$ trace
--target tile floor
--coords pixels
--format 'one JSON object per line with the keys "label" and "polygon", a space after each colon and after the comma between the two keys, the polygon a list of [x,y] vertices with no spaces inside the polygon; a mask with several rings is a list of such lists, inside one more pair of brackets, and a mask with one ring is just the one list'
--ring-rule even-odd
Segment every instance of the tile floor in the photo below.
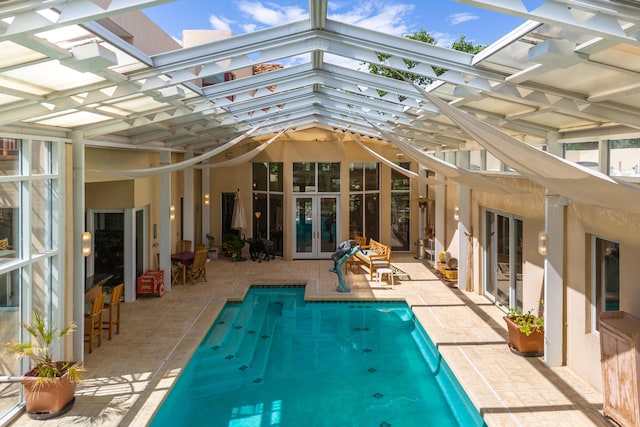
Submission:
{"label": "tile floor", "polygon": [[602,413],[602,395],[566,368],[547,368],[539,358],[524,358],[512,354],[506,345],[506,330],[500,310],[481,296],[451,288],[436,277],[421,261],[417,261],[409,254],[394,255],[394,265],[409,275],[395,278],[395,287],[368,280],[369,274],[348,272],[346,276],[351,293],[336,293],[337,276],[327,270],[333,265],[330,260],[251,262],[234,263],[225,257],[208,263],[208,280],[176,287],[162,297],[146,297],[122,305],[122,331],[110,341],[104,339],[102,346],[85,355],[86,379],[78,388],[75,405],[66,415],[47,421],[34,421],[23,415],[11,426],[144,426],[149,423],[157,407],[226,301],[242,299],[250,284],[306,283],[306,299],[319,300],[404,299],[409,303],[489,426],[611,426]]}

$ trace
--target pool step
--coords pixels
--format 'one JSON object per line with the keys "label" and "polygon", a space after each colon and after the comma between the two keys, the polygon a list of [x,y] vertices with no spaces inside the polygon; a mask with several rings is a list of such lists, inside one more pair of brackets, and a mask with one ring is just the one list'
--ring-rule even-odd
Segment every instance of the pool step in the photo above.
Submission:
{"label": "pool step", "polygon": [[[194,396],[205,397],[221,392],[235,390],[245,386],[260,384],[263,380],[275,328],[280,317],[281,305],[272,303],[267,303],[265,311],[261,311],[261,327],[253,333],[245,335],[236,355],[232,357],[224,356],[221,363],[217,360],[209,358],[198,360],[198,364],[194,366],[196,375],[191,387]],[[211,363],[201,363],[205,361]]]}
{"label": "pool step", "polygon": [[213,330],[221,329],[216,335],[224,336],[224,340],[217,342],[212,345],[200,346],[193,359],[194,366],[199,371],[203,370],[208,371],[235,365],[237,361],[244,362],[247,356],[251,354],[253,347],[259,336],[259,332],[264,321],[266,312],[269,306],[268,300],[264,298],[255,298],[254,300],[244,303],[234,318],[232,322],[218,323]]}

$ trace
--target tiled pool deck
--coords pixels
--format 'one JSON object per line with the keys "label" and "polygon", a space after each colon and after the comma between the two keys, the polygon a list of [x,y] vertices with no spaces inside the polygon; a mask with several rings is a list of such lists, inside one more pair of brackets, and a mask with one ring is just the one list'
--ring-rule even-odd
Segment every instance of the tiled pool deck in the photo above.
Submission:
{"label": "tiled pool deck", "polygon": [[251,284],[306,283],[306,300],[406,299],[452,369],[489,426],[612,426],[602,414],[602,395],[567,368],[547,368],[539,358],[525,358],[514,355],[507,347],[503,313],[482,296],[450,288],[422,263],[409,254],[394,255],[394,265],[409,275],[395,279],[395,287],[368,280],[369,274],[349,272],[346,277],[351,293],[336,293],[337,275],[328,271],[332,261],[282,261],[233,263],[226,259],[215,260],[208,264],[208,281],[178,286],[161,298],[147,297],[122,305],[122,331],[110,341],[104,338],[102,346],[85,355],[86,379],[79,387],[75,404],[66,415],[47,421],[33,421],[24,414],[11,426],[144,426],[148,424],[160,402],[227,300],[241,300]]}

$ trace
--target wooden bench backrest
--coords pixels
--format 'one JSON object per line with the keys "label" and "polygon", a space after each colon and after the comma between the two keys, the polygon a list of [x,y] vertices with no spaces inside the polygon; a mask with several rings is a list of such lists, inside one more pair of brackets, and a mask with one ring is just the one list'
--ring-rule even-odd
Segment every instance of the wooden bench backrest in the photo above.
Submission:
{"label": "wooden bench backrest", "polygon": [[355,235],[354,236],[353,240],[355,240],[360,247],[363,247],[367,245],[367,238],[363,236]]}
{"label": "wooden bench backrest", "polygon": [[373,252],[374,252],[378,255],[383,255],[388,260],[390,260],[391,254],[391,249],[390,247],[379,242],[373,239],[371,239],[369,245],[369,249]]}

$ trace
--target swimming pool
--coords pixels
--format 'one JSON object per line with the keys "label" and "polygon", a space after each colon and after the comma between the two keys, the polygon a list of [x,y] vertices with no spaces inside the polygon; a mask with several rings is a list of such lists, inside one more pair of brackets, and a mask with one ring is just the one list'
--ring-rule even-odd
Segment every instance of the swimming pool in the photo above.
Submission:
{"label": "swimming pool", "polygon": [[174,426],[276,426],[280,427],[301,426],[485,426],[483,420],[406,304],[397,302],[304,302],[304,287],[272,288],[252,287],[242,303],[230,303],[225,306],[196,351],[151,423],[151,427]]}

